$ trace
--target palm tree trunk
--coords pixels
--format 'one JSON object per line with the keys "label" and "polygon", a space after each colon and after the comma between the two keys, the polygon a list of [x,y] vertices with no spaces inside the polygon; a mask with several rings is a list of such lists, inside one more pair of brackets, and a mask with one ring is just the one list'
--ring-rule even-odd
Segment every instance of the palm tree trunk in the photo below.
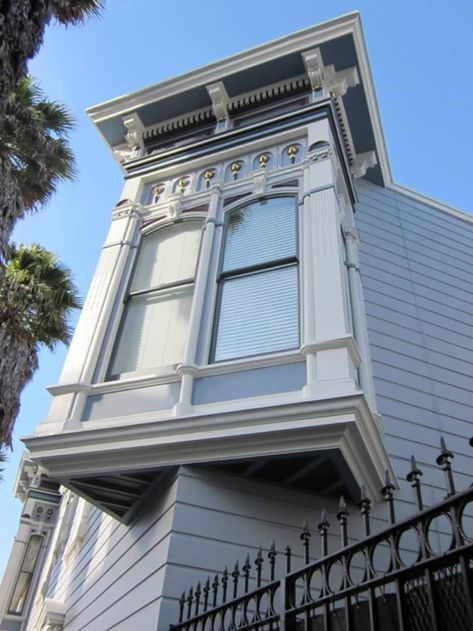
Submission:
{"label": "palm tree trunk", "polygon": [[13,1],[0,3],[0,103],[4,102],[6,97],[15,89],[19,81],[25,77],[27,71],[26,64],[36,53],[41,45],[45,28],[51,18],[51,0],[15,0]]}
{"label": "palm tree trunk", "polygon": [[7,326],[0,325],[0,347],[2,351],[0,355],[0,444],[11,446],[11,430],[20,408],[20,396],[24,387],[31,379],[38,365],[37,350],[35,346],[31,347],[31,343],[20,336],[11,333]]}
{"label": "palm tree trunk", "polygon": [[23,216],[25,211],[24,202],[18,186],[15,179],[11,174],[11,163],[7,160],[2,160],[0,156],[0,181],[2,184],[0,187],[0,284],[4,276],[4,269],[6,261],[8,245],[13,229],[15,222]]}

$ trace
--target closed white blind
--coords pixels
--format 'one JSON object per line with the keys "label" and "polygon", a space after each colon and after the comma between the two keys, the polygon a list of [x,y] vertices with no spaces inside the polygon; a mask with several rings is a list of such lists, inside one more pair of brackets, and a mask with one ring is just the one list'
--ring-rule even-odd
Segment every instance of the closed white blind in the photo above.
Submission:
{"label": "closed white blind", "polygon": [[[124,373],[149,370],[156,367],[177,364],[183,359],[187,337],[187,332],[192,302],[193,284],[201,236],[201,221],[186,221],[166,227],[145,236],[141,245],[132,281],[130,294],[126,303],[109,371],[112,378]],[[188,280],[186,284],[177,284]]]}
{"label": "closed white blind", "polygon": [[297,266],[289,266],[227,279],[222,288],[220,312],[215,352],[216,361],[280,351],[298,347],[299,343],[298,302],[298,279]]}
{"label": "closed white blind", "polygon": [[254,203],[232,212],[229,217],[227,226],[223,272],[292,256],[296,254],[295,197],[276,197]]}
{"label": "closed white blind", "polygon": [[132,291],[138,291],[164,284],[177,282],[194,277],[201,235],[201,222],[185,222],[163,228],[145,236],[142,243],[136,266],[132,287]]}
{"label": "closed white blind", "polygon": [[111,367],[111,375],[118,375],[123,373],[149,369],[154,367],[174,364],[182,361],[187,337],[187,330],[192,301],[193,286],[186,286],[169,292],[159,292],[132,297],[126,306],[115,355]]}

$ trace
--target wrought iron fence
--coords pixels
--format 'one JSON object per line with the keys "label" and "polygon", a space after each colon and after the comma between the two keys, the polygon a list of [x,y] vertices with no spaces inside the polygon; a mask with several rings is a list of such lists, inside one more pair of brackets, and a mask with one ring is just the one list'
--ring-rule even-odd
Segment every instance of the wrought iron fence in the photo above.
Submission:
{"label": "wrought iron fence", "polygon": [[[319,524],[320,559],[309,563],[311,534],[305,522],[300,536],[303,548],[304,566],[296,571],[291,570],[293,555],[289,545],[285,550],[284,578],[275,580],[277,554],[274,542],[265,556],[259,548],[252,567],[249,554],[240,570],[238,561],[230,573],[226,567],[222,573],[181,595],[179,623],[170,628],[177,631],[472,631],[473,624],[473,486],[461,492],[456,491],[451,465],[453,455],[441,438],[441,452],[436,461],[445,474],[447,496],[443,501],[429,508],[424,507],[420,479],[422,475],[413,456],[407,479],[413,489],[417,512],[407,519],[397,520],[395,513],[394,487],[387,473],[382,493],[386,503],[389,526],[377,534],[371,534],[371,502],[362,488],[359,505],[364,534],[364,540],[348,545],[348,509],[341,497],[337,519],[340,530],[340,549],[334,553],[328,554],[328,535],[330,526],[324,510]],[[251,570],[257,588],[249,591]],[[267,566],[267,577],[263,582],[263,566]]]}

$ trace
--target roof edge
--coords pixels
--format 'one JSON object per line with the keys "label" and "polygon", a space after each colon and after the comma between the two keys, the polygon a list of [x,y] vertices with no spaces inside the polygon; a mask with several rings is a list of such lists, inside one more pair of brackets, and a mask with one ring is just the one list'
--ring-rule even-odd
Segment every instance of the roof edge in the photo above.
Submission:
{"label": "roof edge", "polygon": [[445,213],[467,222],[473,224],[473,214],[461,209],[449,205],[437,199],[422,193],[420,193],[406,186],[405,186],[392,181],[386,185],[386,188],[395,192],[403,195],[417,202],[427,205]]}
{"label": "roof edge", "polygon": [[232,73],[272,59],[275,55],[296,52],[306,45],[314,45],[315,34],[319,43],[353,32],[358,28],[361,32],[359,11],[355,11],[279,38],[182,74],[170,78],[158,83],[87,108],[86,112],[95,124],[113,116],[124,115],[133,111],[137,108],[159,99],[163,99],[190,88],[215,81],[223,75]]}

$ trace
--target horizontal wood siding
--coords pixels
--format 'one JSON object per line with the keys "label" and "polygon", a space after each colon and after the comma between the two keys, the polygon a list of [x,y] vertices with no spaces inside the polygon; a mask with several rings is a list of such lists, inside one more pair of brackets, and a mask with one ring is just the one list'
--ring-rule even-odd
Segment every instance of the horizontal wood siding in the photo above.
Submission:
{"label": "horizontal wood siding", "polygon": [[176,483],[173,476],[153,490],[152,498],[143,509],[137,519],[129,526],[125,526],[97,510],[93,510],[89,518],[87,533],[76,556],[68,561],[62,560],[59,571],[55,566],[47,596],[67,604],[65,631],[105,631],[113,629],[128,629],[136,627],[143,631],[155,631],[162,598],[162,591],[176,499]]}
{"label": "horizontal wood siding", "polygon": [[459,485],[467,486],[471,482],[472,452],[467,440],[473,433],[472,415],[473,393],[473,224],[415,201],[399,193],[383,189],[361,180],[357,185],[359,199],[355,218],[361,241],[361,269],[378,406],[382,415],[386,432],[385,443],[401,482],[403,496],[407,502],[413,495],[404,480],[410,456],[413,452],[424,475],[427,504],[437,500],[444,494],[442,476],[433,465],[438,454],[440,435],[444,435],[448,446],[455,454],[453,465]]}

